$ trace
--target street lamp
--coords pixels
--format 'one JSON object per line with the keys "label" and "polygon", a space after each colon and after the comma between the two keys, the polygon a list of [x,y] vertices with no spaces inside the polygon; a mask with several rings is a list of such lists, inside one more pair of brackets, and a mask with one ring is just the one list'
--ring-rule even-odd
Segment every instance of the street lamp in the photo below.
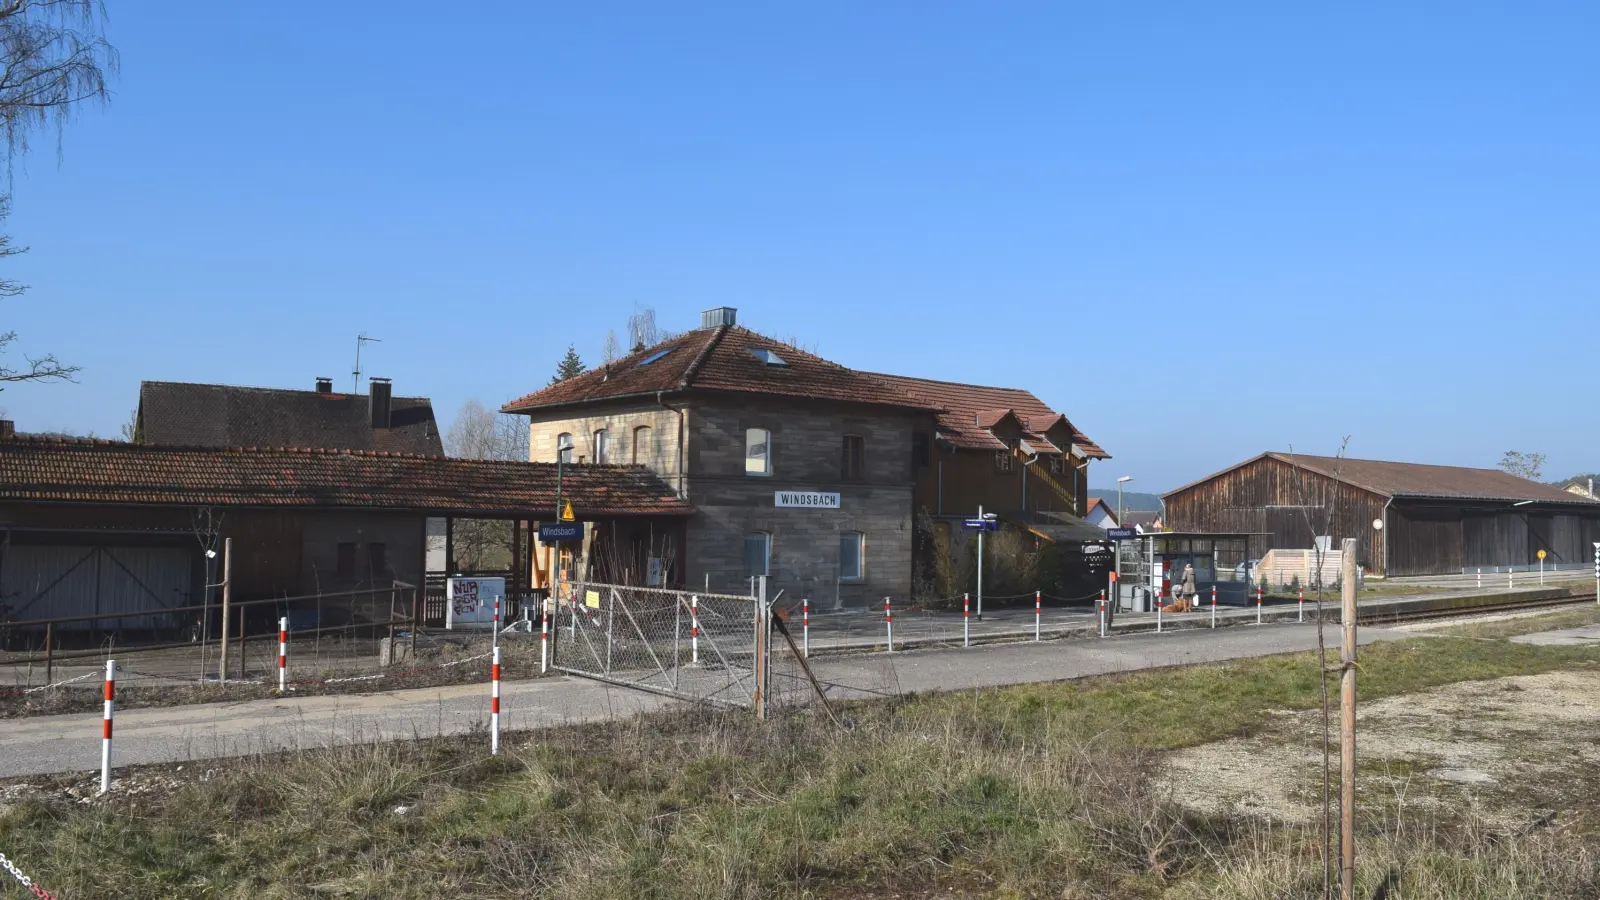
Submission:
{"label": "street lamp", "polygon": [[1118,491],[1118,514],[1117,521],[1118,527],[1122,527],[1122,520],[1124,512],[1123,507],[1123,485],[1133,480],[1132,476],[1122,476],[1117,479]]}

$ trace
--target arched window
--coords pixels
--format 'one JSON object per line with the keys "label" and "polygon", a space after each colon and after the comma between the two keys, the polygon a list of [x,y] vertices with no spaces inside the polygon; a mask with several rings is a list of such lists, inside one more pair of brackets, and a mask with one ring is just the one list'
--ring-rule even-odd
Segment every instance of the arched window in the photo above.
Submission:
{"label": "arched window", "polygon": [[641,425],[634,428],[631,463],[648,465],[655,460],[655,448],[653,444],[653,432],[651,427],[647,425]]}
{"label": "arched window", "polygon": [[609,435],[607,429],[598,429],[593,434],[593,449],[594,453],[593,460],[595,464],[610,464]]}
{"label": "arched window", "polygon": [[559,433],[556,439],[556,443],[558,454],[558,461],[564,464],[571,464],[575,461],[573,456],[575,447],[572,433]]}

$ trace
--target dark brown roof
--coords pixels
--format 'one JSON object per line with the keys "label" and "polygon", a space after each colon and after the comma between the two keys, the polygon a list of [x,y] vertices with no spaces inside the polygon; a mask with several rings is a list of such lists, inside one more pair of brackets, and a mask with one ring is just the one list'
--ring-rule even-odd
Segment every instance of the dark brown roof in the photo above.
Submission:
{"label": "dark brown roof", "polygon": [[[921,409],[930,406],[905,394],[880,377],[850,369],[735,325],[691,331],[603,367],[546,387],[505,404],[501,412],[523,413],[538,409],[627,397],[696,390],[726,391]],[[755,350],[771,351],[785,364],[771,366],[756,357]]]}
{"label": "dark brown roof", "polygon": [[443,455],[442,441],[428,398],[393,397],[390,429],[372,429],[367,395],[175,382],[145,382],[141,384],[139,415],[140,441],[150,444],[193,447],[307,447]]}
{"label": "dark brown roof", "polygon": [[1503,501],[1507,502],[1534,501],[1542,503],[1581,504],[1600,509],[1600,504],[1566,492],[1558,487],[1524,479],[1501,470],[1315,456],[1268,452],[1162,495],[1167,497],[1261,459],[1270,458],[1325,476],[1386,497]]}
{"label": "dark brown roof", "polygon": [[[20,438],[0,442],[0,501],[393,509],[483,514],[554,515],[557,470],[555,464],[472,460],[380,452],[318,449],[180,448],[110,442]],[[579,516],[686,515],[694,509],[643,466],[564,466],[562,491]]]}
{"label": "dark brown roof", "polygon": [[[1058,420],[1066,418],[1026,390],[948,382],[902,376],[877,374],[879,378],[941,410],[938,419],[939,437],[958,447],[1001,450],[1005,445],[985,429],[994,425],[1010,411],[1026,428],[1025,440],[1051,452],[1064,453],[1067,449],[1054,446],[1043,434]],[[1109,455],[1067,420],[1075,444],[1090,458],[1109,459]]]}

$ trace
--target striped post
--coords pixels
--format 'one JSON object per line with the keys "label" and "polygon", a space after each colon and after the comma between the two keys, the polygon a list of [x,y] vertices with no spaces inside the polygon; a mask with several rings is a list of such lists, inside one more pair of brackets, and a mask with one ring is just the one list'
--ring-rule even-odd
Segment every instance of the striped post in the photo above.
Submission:
{"label": "striped post", "polygon": [[287,687],[286,668],[287,640],[289,621],[288,617],[281,617],[279,623],[278,685],[278,689],[280,693],[286,692]]}
{"label": "striped post", "polygon": [[963,647],[970,647],[970,594],[964,592],[963,597]]}
{"label": "striped post", "polygon": [[1099,635],[1103,638],[1106,634],[1106,625],[1105,618],[1107,597],[1105,589],[1100,592],[1099,607]]}
{"label": "striped post", "polygon": [[1508,568],[1508,588],[1514,588],[1514,572]]}
{"label": "striped post", "polygon": [[1302,586],[1298,592],[1298,599],[1297,603],[1298,615],[1297,621],[1303,623],[1304,619],[1304,590]]}
{"label": "striped post", "polygon": [[500,631],[501,611],[501,597],[497,595],[494,599],[493,622],[492,647],[498,647],[498,635]]}
{"label": "striped post", "polygon": [[1482,588],[1482,568],[1478,567],[1476,574],[1476,588]]}
{"label": "striped post", "polygon": [[809,598],[802,598],[802,656],[809,659]]}
{"label": "striped post", "polygon": [[1036,589],[1035,600],[1035,642],[1041,641],[1041,592]]}
{"label": "striped post", "polygon": [[550,648],[549,639],[549,611],[547,605],[541,600],[541,674],[548,673],[549,652]]}
{"label": "striped post", "polygon": [[1158,601],[1156,605],[1156,614],[1157,618],[1156,625],[1156,633],[1162,633],[1163,627],[1163,617],[1164,605],[1162,602]]}
{"label": "striped post", "polygon": [[1258,586],[1256,591],[1257,595],[1257,614],[1256,625],[1262,625],[1262,617],[1263,595],[1262,589]]}
{"label": "striped post", "polygon": [[103,734],[101,759],[102,763],[100,793],[104,794],[110,790],[111,778],[112,743],[115,696],[116,662],[109,659],[106,664],[104,690]]}
{"label": "striped post", "polygon": [[698,614],[698,597],[693,595],[690,600],[691,616],[691,664],[698,664],[699,659],[698,648],[699,627]]}
{"label": "striped post", "polygon": [[492,650],[493,655],[491,673],[491,755],[499,755],[500,736],[501,658],[500,648],[497,647]]}
{"label": "striped post", "polygon": [[1211,621],[1210,626],[1213,630],[1216,626],[1217,600],[1217,588],[1214,583],[1211,595]]}
{"label": "striped post", "polygon": [[892,614],[891,601],[889,597],[885,597],[884,601],[886,632],[886,643],[888,652],[893,652],[892,631]]}

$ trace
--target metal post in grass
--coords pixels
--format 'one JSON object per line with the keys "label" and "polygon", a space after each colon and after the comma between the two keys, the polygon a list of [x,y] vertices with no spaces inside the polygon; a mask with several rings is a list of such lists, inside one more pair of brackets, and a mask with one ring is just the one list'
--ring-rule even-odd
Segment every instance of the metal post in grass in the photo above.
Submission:
{"label": "metal post in grass", "polygon": [[1035,602],[1035,642],[1041,641],[1041,592],[1036,589]]}
{"label": "metal post in grass", "polygon": [[1098,609],[1098,624],[1099,636],[1103,638],[1106,636],[1106,591],[1102,590],[1100,594]]}
{"label": "metal post in grass", "polygon": [[549,643],[550,635],[549,608],[547,600],[540,600],[541,626],[541,674],[546,674],[548,669],[550,645]]}
{"label": "metal post in grass", "polygon": [[111,780],[113,718],[115,702],[115,694],[116,664],[115,660],[107,660],[105,671],[102,750],[101,759],[101,776],[100,793],[104,794],[109,791]]}
{"label": "metal post in grass", "polygon": [[963,647],[970,647],[970,595],[964,592],[963,597]]}
{"label": "metal post in grass", "polygon": [[1299,590],[1297,606],[1298,612],[1298,622],[1303,623],[1304,621],[1304,590],[1302,586]]}
{"label": "metal post in grass", "polygon": [[809,598],[802,598],[802,656],[809,659]]}
{"label": "metal post in grass", "polygon": [[699,661],[698,645],[699,639],[698,597],[693,595],[690,599],[691,619],[691,665],[698,665]]}
{"label": "metal post in grass", "polygon": [[1217,587],[1214,583],[1212,590],[1211,603],[1211,621],[1210,626],[1213,630],[1216,626],[1217,600]]}
{"label": "metal post in grass", "polygon": [[228,668],[231,591],[231,537],[224,540],[224,547],[220,647],[218,677],[219,684],[225,683],[228,675]]}
{"label": "metal post in grass", "polygon": [[1345,538],[1342,542],[1342,561],[1341,610],[1342,616],[1341,655],[1341,710],[1340,739],[1341,743],[1340,808],[1341,821],[1340,852],[1341,900],[1354,900],[1355,854],[1354,814],[1356,794],[1356,747],[1357,605],[1356,538]]}
{"label": "metal post in grass", "polygon": [[1256,592],[1257,594],[1257,616],[1255,624],[1260,625],[1262,624],[1263,593],[1259,585]]}
{"label": "metal post in grass", "polygon": [[1156,614],[1157,618],[1156,625],[1156,633],[1161,633],[1163,629],[1163,605],[1159,598],[1156,604]]}
{"label": "metal post in grass", "polygon": [[[289,625],[289,617],[280,617],[279,624],[278,684],[278,689],[280,693],[286,692],[287,684],[286,672],[287,637]],[[391,656],[393,653],[393,642],[391,638],[390,649]]]}
{"label": "metal post in grass", "polygon": [[491,684],[491,755],[498,755],[500,746],[501,652],[497,646],[492,651]]}
{"label": "metal post in grass", "polygon": [[887,595],[884,599],[885,622],[886,628],[886,644],[888,652],[893,652],[892,629],[892,617],[891,600]]}

